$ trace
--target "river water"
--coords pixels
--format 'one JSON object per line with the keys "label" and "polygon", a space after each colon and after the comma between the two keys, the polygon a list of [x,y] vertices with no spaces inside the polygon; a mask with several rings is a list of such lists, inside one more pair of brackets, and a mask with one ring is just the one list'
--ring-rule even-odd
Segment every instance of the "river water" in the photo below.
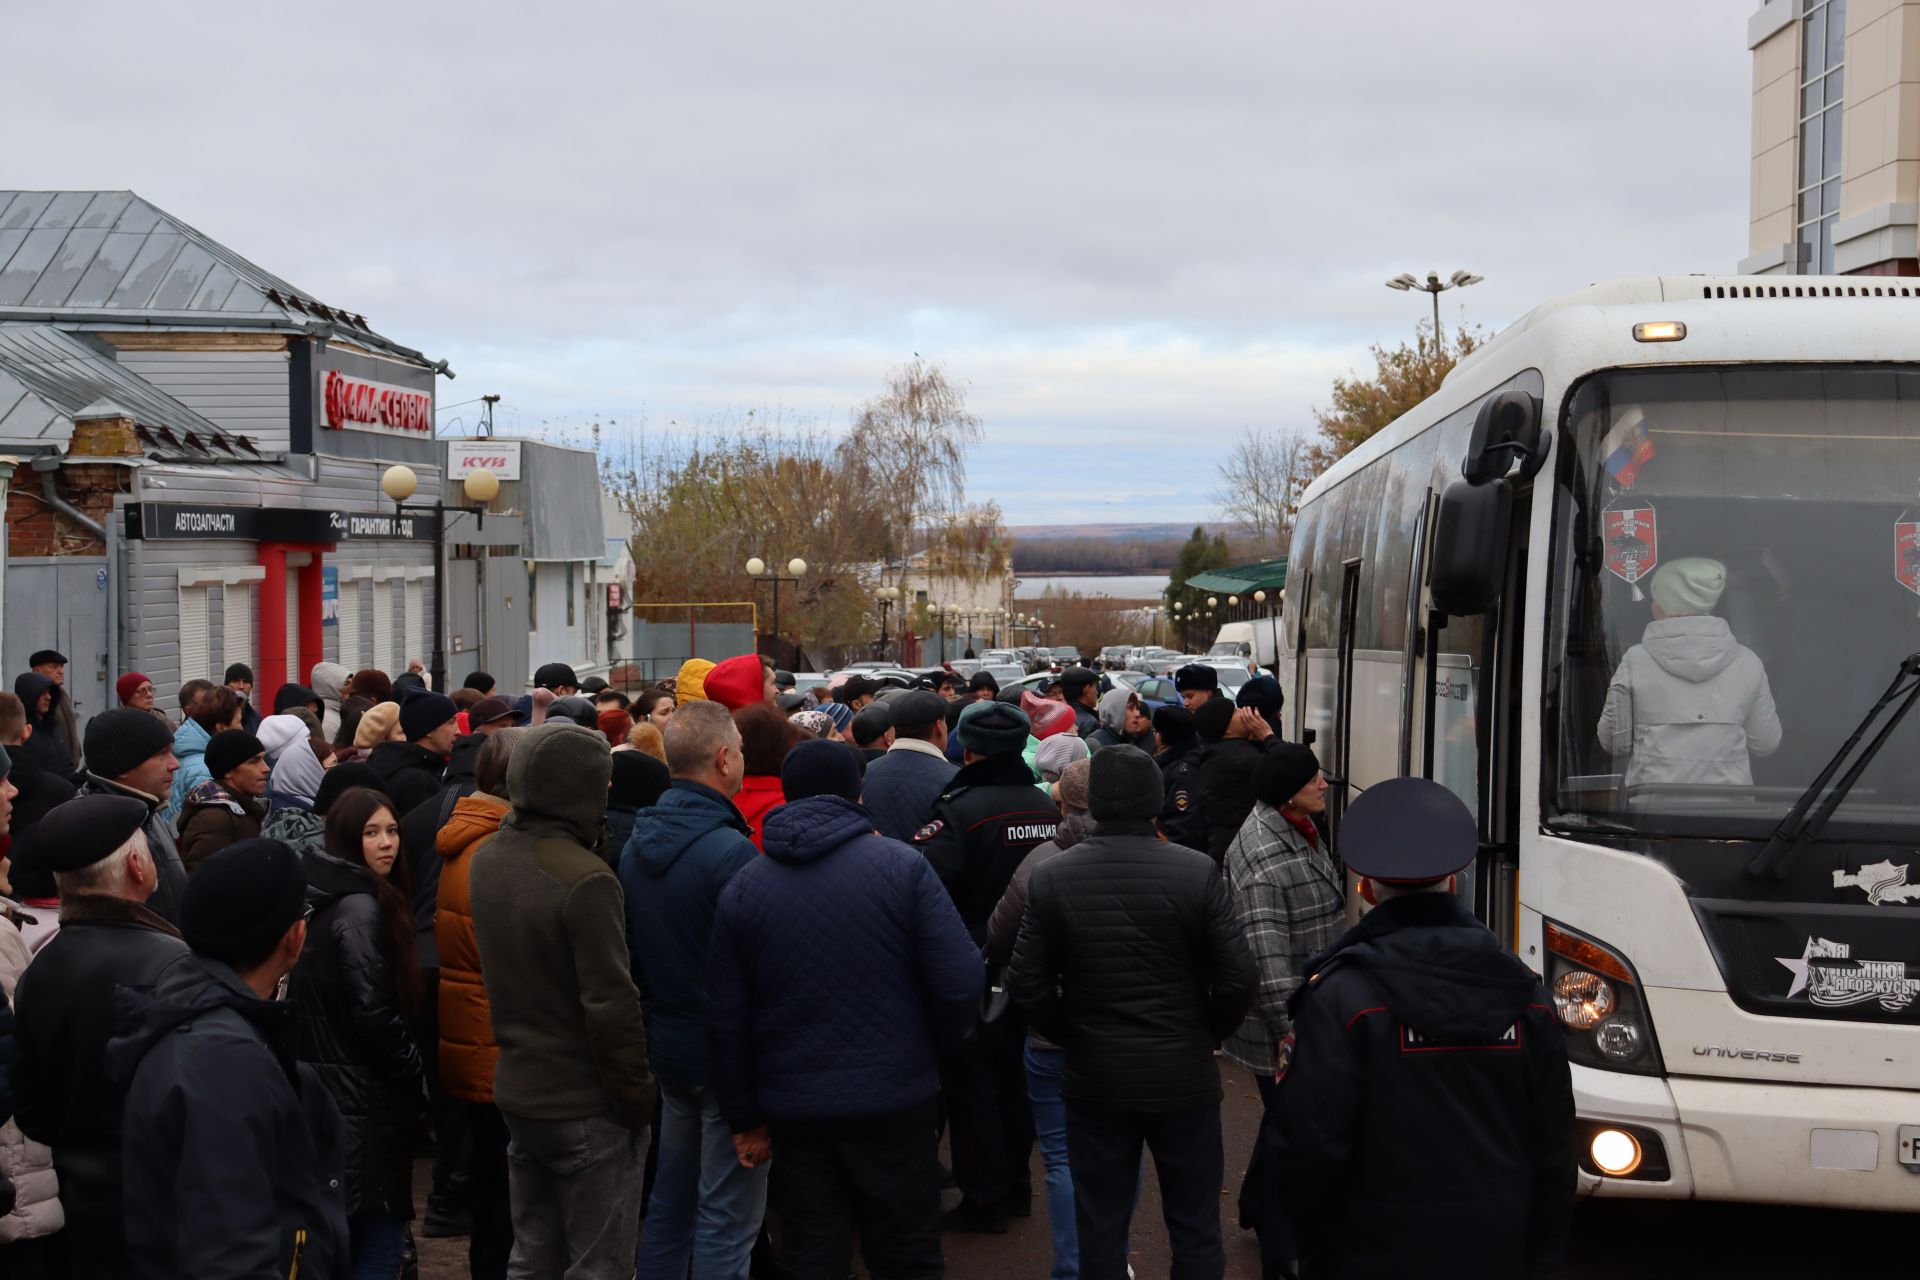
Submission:
{"label": "river water", "polygon": [[1117,599],[1144,600],[1163,595],[1169,582],[1167,573],[1130,575],[1070,575],[1018,576],[1017,598],[1034,600],[1050,587],[1056,592],[1077,592],[1083,595],[1106,595]]}

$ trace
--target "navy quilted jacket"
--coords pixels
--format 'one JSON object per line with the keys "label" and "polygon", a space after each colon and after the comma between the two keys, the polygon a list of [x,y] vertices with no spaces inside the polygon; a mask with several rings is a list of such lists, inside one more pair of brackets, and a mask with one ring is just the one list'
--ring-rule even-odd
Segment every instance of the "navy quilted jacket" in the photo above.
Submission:
{"label": "navy quilted jacket", "polygon": [[927,1101],[940,1090],[935,1056],[956,1044],[975,1018],[984,983],[984,963],[938,877],[926,860],[908,846],[878,835],[863,807],[837,796],[818,796],[787,804],[769,815],[764,829],[765,856],[743,868],[725,885],[716,913],[707,970],[710,1077],[718,1102],[736,1133],[755,1128],[769,1119],[818,1120],[884,1116]]}
{"label": "navy quilted jacket", "polygon": [[624,896],[632,971],[644,1001],[650,1064],[657,1078],[688,1088],[707,1084],[704,979],[715,905],[727,881],[759,857],[739,812],[729,798],[698,782],[677,779],[652,807],[638,812],[617,869]]}
{"label": "navy quilted jacket", "polygon": [[884,836],[905,842],[931,820],[935,804],[958,769],[957,765],[912,749],[893,749],[868,766],[862,790],[862,802],[872,816],[875,829]]}

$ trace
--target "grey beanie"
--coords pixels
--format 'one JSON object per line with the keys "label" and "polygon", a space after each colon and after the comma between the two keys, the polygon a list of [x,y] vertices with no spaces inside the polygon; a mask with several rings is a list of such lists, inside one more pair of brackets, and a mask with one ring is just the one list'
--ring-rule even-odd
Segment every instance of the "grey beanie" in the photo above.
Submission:
{"label": "grey beanie", "polygon": [[1130,745],[1114,745],[1095,753],[1090,762],[1088,785],[1088,810],[1096,822],[1119,820],[1152,820],[1160,814],[1163,798],[1163,784],[1160,770],[1150,755]]}

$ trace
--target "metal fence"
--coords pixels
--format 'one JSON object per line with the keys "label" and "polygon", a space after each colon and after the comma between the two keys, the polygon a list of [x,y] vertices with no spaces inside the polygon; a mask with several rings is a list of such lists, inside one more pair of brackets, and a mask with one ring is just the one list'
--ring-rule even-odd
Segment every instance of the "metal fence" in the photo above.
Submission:
{"label": "metal fence", "polygon": [[648,684],[673,677],[687,660],[698,657],[718,663],[726,658],[755,651],[757,613],[750,603],[634,604],[630,638],[621,642],[623,679],[617,683]]}

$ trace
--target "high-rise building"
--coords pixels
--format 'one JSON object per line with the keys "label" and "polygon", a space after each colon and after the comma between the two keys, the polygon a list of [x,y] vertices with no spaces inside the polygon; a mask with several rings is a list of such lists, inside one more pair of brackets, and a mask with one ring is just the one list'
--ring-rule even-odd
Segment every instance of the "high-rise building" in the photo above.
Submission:
{"label": "high-rise building", "polygon": [[1742,273],[1920,275],[1920,3],[1900,0],[1766,0],[1748,20],[1748,43],[1754,57],[1749,252],[1739,265]]}

